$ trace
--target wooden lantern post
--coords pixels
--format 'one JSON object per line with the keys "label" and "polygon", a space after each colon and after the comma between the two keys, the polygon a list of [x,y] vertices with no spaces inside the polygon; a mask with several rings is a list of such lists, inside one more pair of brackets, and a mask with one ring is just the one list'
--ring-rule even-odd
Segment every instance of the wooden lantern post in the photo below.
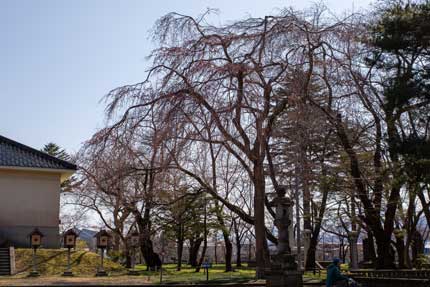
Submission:
{"label": "wooden lantern post", "polygon": [[104,269],[104,250],[108,248],[109,244],[109,240],[111,236],[105,231],[107,230],[100,230],[94,237],[96,238],[96,242],[97,248],[101,249],[101,262],[100,266],[97,271],[96,276],[100,277],[103,276],[108,276],[107,272]]}
{"label": "wooden lantern post", "polygon": [[76,244],[76,240],[78,236],[78,235],[72,228],[64,233],[63,239],[63,243],[64,247],[68,249],[67,258],[67,268],[64,272],[62,276],[73,276],[73,274],[71,268],[71,248],[75,248]]}
{"label": "wooden lantern post", "polygon": [[36,253],[38,248],[40,247],[42,243],[42,239],[44,235],[37,229],[39,228],[35,228],[29,235],[30,241],[30,245],[33,250],[32,259],[32,270],[29,275],[31,277],[36,277],[40,276],[40,275],[37,269]]}

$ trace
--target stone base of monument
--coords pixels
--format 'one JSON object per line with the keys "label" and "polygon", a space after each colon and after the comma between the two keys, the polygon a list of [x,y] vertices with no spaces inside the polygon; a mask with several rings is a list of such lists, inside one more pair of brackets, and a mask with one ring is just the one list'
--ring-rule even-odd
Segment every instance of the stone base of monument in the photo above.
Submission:
{"label": "stone base of monument", "polygon": [[265,270],[266,284],[267,287],[303,287],[302,272],[297,270],[297,266],[296,259],[295,255],[287,254],[279,254],[271,257],[271,267]]}

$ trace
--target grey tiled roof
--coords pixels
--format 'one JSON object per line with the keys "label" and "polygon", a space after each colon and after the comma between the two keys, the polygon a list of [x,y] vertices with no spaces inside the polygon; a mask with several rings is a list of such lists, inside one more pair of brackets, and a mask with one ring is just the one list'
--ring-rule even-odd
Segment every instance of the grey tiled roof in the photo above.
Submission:
{"label": "grey tiled roof", "polygon": [[7,138],[0,135],[0,167],[4,166],[11,167],[33,168],[52,169],[57,169],[76,170],[76,165],[49,155],[45,153],[27,146],[19,143]]}

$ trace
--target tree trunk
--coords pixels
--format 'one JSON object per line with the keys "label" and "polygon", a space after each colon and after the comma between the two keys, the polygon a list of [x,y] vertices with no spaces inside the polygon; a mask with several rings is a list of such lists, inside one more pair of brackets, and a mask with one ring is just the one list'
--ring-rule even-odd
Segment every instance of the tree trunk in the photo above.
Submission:
{"label": "tree trunk", "polygon": [[376,252],[375,248],[374,237],[372,233],[370,232],[368,232],[368,241],[369,255],[370,259],[372,262],[375,267],[376,261]]}
{"label": "tree trunk", "polygon": [[430,201],[428,202],[426,202],[425,196],[423,190],[419,190],[418,195],[419,198],[422,206],[423,207],[423,211],[427,222],[427,225],[430,226]]}
{"label": "tree trunk", "polygon": [[236,257],[236,267],[242,267],[241,260],[241,247],[242,247],[240,242],[236,242],[236,248],[237,252]]}
{"label": "tree trunk", "polygon": [[207,245],[207,240],[205,240],[203,246],[200,258],[196,267],[195,273],[196,272],[200,272],[201,266],[204,260],[206,255]]}
{"label": "tree trunk", "polygon": [[230,235],[225,223],[222,212],[222,209],[217,201],[215,201],[216,214],[218,222],[221,228],[221,230],[225,244],[225,271],[228,272],[232,271],[232,263],[231,265],[232,257],[232,245],[231,241],[229,237]]}
{"label": "tree trunk", "polygon": [[256,277],[260,279],[264,278],[264,273],[265,267],[269,265],[269,260],[268,247],[266,239],[265,216],[265,185],[264,170],[261,162],[255,161],[254,164],[254,211],[255,225],[256,247],[256,262],[257,266],[256,271]]}
{"label": "tree trunk", "polygon": [[393,248],[391,244],[391,237],[393,233],[395,217],[400,198],[400,190],[402,183],[396,180],[402,178],[402,173],[400,170],[399,158],[398,157],[396,140],[399,138],[396,130],[394,116],[389,112],[387,112],[386,117],[388,140],[388,147],[389,155],[393,165],[392,169],[393,169],[392,175],[395,180],[392,185],[387,202],[384,220],[383,231],[381,232],[373,231],[377,242],[377,252],[378,256],[377,261],[377,268],[382,269],[390,269],[395,268],[395,256]]}
{"label": "tree trunk", "polygon": [[308,182],[308,165],[306,155],[306,148],[302,145],[300,148],[300,170],[301,180],[303,192],[303,226],[304,230],[308,230],[310,231],[312,230],[311,219],[311,195]]}
{"label": "tree trunk", "polygon": [[153,248],[153,244],[151,240],[150,239],[142,240],[141,246],[140,246],[142,254],[146,264],[147,264],[148,269],[153,270],[156,268],[154,267],[160,267],[161,265],[161,259],[160,259],[158,254],[154,252]]}
{"label": "tree trunk", "polygon": [[207,201],[206,196],[205,194],[204,209],[204,235],[203,233],[204,238],[204,242],[202,251],[199,262],[198,263],[196,267],[196,272],[199,272],[204,259],[205,259],[207,247],[207,237],[208,233],[207,226]]}
{"label": "tree trunk", "polygon": [[218,264],[217,247],[218,243],[217,239],[217,235],[215,232],[214,239],[214,258],[215,264]]}
{"label": "tree trunk", "polygon": [[177,261],[178,259],[176,270],[179,271],[181,270],[182,264],[182,257],[183,253],[184,239],[183,224],[181,223],[179,223],[177,227]]}
{"label": "tree trunk", "polygon": [[200,272],[201,266],[204,260],[206,255],[207,245],[207,238],[206,236],[208,235],[205,235],[205,238],[203,242],[203,246],[200,258],[196,267],[195,273],[196,272]]}
{"label": "tree trunk", "polygon": [[301,238],[301,226],[300,209],[300,205],[298,204],[300,197],[300,183],[299,176],[300,172],[299,168],[298,161],[296,161],[294,180],[295,192],[294,191],[295,208],[296,230],[296,236],[297,256],[297,260],[298,268],[300,271],[302,267],[301,246],[302,241]]}
{"label": "tree trunk", "polygon": [[150,208],[146,207],[142,218],[141,213],[137,209],[133,210],[138,228],[141,235],[140,248],[144,259],[148,269],[154,269],[161,266],[161,260],[158,254],[154,252],[153,245],[150,234]]}
{"label": "tree trunk", "polygon": [[302,186],[303,194],[302,205],[303,203],[303,228],[304,254],[304,264],[305,270],[311,266],[316,264],[313,262],[308,262],[308,254],[310,249],[311,234],[312,230],[311,215],[311,194],[308,181],[309,180],[308,173],[308,162],[306,156],[306,147],[304,143],[302,138],[300,137],[299,157],[299,161],[300,167],[299,166],[301,180],[300,181]]}
{"label": "tree trunk", "polygon": [[134,250],[131,248],[130,247],[127,241],[128,240],[124,240],[124,245],[125,263],[125,267],[128,268],[132,268],[132,261],[131,259],[133,255],[134,257]]}
{"label": "tree trunk", "polygon": [[236,219],[233,219],[233,224],[235,236],[236,252],[236,267],[241,267],[241,240],[239,230]]}
{"label": "tree trunk", "polygon": [[252,243],[251,239],[249,239],[248,250],[248,262],[251,262],[252,260]]}
{"label": "tree trunk", "polygon": [[225,256],[225,270],[226,272],[230,272],[233,271],[232,264],[232,248],[233,250],[232,244],[227,233],[225,235],[223,232],[223,235],[225,243],[225,251],[226,249]]}
{"label": "tree trunk", "polygon": [[398,268],[403,269],[407,268],[406,267],[405,262],[406,262],[405,253],[405,245],[403,236],[399,236],[401,235],[397,236],[396,237],[395,245],[398,257]]}
{"label": "tree trunk", "polygon": [[420,232],[419,231],[415,231],[412,238],[412,242],[411,246],[412,248],[412,260],[413,264],[415,267],[419,267],[420,263],[418,260],[421,255],[424,254],[425,244],[424,245],[424,240]]}
{"label": "tree trunk", "polygon": [[313,270],[317,267],[315,266],[316,254],[316,248],[318,244],[318,236],[312,236],[310,242],[309,248],[307,253],[306,256],[307,257],[306,262],[306,270]]}
{"label": "tree trunk", "polygon": [[[362,218],[366,225],[371,229],[376,240],[377,248],[377,254],[376,267],[380,269],[388,269],[395,268],[394,259],[394,251],[391,245],[391,235],[393,234],[395,214],[397,209],[400,193],[399,182],[394,186],[392,186],[387,203],[387,208],[385,214],[384,223],[382,226],[380,219],[380,215],[370,199],[369,200],[367,189],[364,183],[365,181],[360,170],[360,163],[341,120],[341,116],[338,114],[336,127],[338,136],[341,143],[350,160],[350,173],[353,178],[356,189],[356,193],[363,205],[364,215]],[[390,156],[394,164],[397,162],[395,154],[390,149]],[[401,178],[396,172],[392,175],[396,178]],[[389,134],[393,132],[389,130]]]}
{"label": "tree trunk", "polygon": [[308,251],[304,256],[307,256],[306,263],[306,267],[305,265],[306,270],[314,270],[316,267],[315,261],[316,259],[316,248],[318,244],[318,240],[321,228],[322,221],[325,213],[327,200],[330,189],[326,181],[326,169],[324,166],[324,162],[322,162],[322,173],[323,179],[320,183],[321,188],[323,192],[321,204],[318,213],[314,228],[311,235],[310,243]]}
{"label": "tree trunk", "polygon": [[[343,238],[340,238],[339,243],[339,255],[338,255],[341,260],[344,261],[345,254],[344,243],[344,242]],[[333,246],[332,247],[333,249]]]}
{"label": "tree trunk", "polygon": [[200,237],[194,240],[190,240],[189,257],[189,265],[191,265],[191,267],[195,267],[197,266],[197,262],[198,254],[202,241],[203,243],[203,239],[204,238]]}
{"label": "tree trunk", "polygon": [[[138,206],[132,205],[128,207],[130,212],[134,215],[139,232],[140,236],[140,247],[141,253],[147,265],[147,269],[154,269],[161,266],[161,260],[158,254],[154,252],[153,244],[151,240],[151,221],[150,217],[151,205],[151,200],[149,199],[144,207],[143,214]],[[152,191],[153,181],[154,174],[146,169],[144,180],[145,191]]]}
{"label": "tree trunk", "polygon": [[390,232],[388,236],[384,234],[383,236],[376,237],[377,251],[378,256],[377,257],[376,268],[379,269],[395,269],[396,267],[394,263],[395,261],[394,251],[392,246],[391,243],[391,234]]}

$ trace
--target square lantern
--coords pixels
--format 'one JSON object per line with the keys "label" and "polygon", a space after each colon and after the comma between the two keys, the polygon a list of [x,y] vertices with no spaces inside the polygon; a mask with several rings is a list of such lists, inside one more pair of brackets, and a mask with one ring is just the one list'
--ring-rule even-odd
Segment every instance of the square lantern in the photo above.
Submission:
{"label": "square lantern", "polygon": [[105,231],[107,230],[101,230],[96,234],[95,235],[97,248],[103,249],[108,248],[109,242],[110,237],[112,237]]}
{"label": "square lantern", "polygon": [[74,229],[70,229],[64,233],[63,242],[65,248],[74,248],[76,245],[76,240],[78,236]]}
{"label": "square lantern", "polygon": [[37,229],[39,228],[35,228],[29,235],[30,239],[30,244],[32,248],[39,248],[42,243],[42,239],[44,235]]}

